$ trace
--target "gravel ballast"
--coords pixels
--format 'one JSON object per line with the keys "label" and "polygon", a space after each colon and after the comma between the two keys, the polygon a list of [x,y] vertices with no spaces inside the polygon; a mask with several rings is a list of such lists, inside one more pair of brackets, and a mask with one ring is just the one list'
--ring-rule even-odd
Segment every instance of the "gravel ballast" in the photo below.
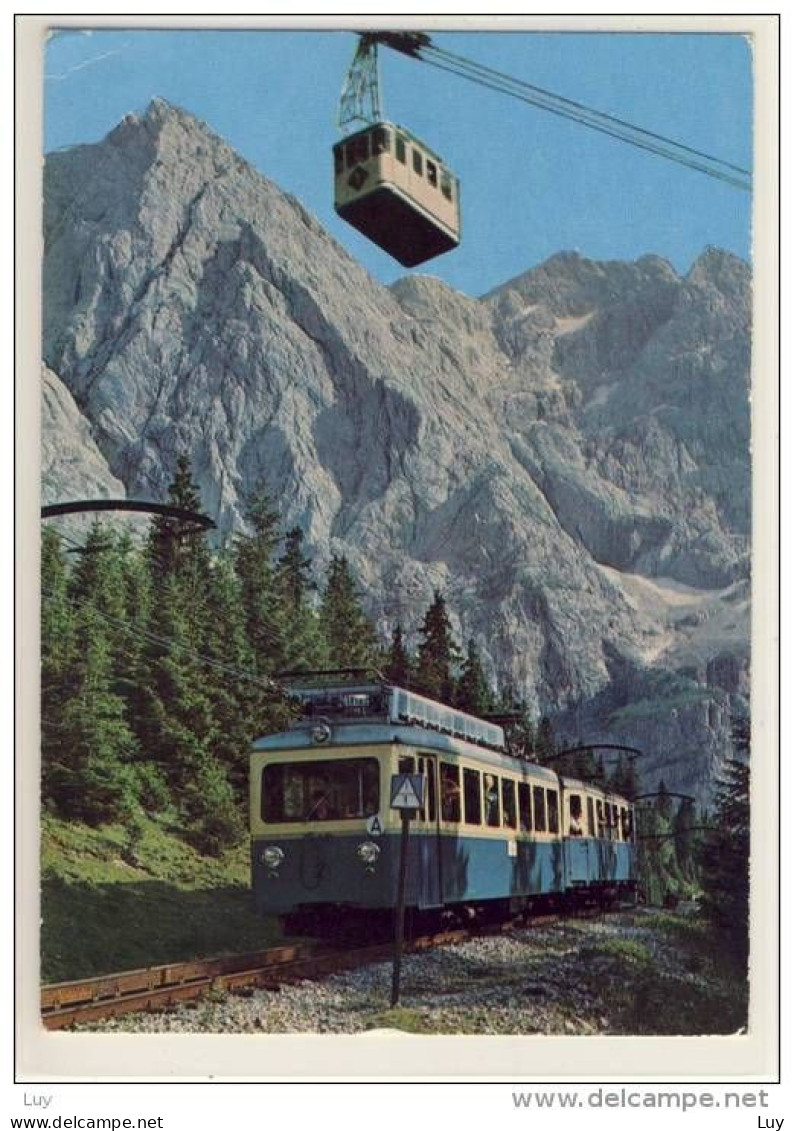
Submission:
{"label": "gravel ballast", "polygon": [[130,1014],[81,1027],[91,1031],[161,1033],[318,1033],[347,1034],[388,1027],[427,1033],[536,1034],[599,1034],[626,1032],[624,1010],[627,986],[633,976],[667,979],[682,994],[688,987],[703,989],[703,979],[665,934],[655,929],[653,913],[631,912],[594,920],[572,920],[550,925],[514,929],[502,935],[481,937],[403,958],[400,1006],[390,1011],[391,962],[381,962],[314,981],[304,980],[272,990],[259,989],[213,995],[157,1013]]}

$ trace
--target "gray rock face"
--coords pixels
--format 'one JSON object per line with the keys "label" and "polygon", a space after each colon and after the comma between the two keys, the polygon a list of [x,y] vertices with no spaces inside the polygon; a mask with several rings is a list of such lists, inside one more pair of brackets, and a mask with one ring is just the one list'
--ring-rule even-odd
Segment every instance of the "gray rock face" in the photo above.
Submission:
{"label": "gray rock face", "polygon": [[45,367],[42,376],[41,431],[41,492],[43,504],[87,498],[124,498],[126,494],[124,484],[112,475],[104,457],[94,441],[88,420],[80,412],[69,390],[56,374]]}
{"label": "gray rock face", "polygon": [[[225,535],[241,526],[244,493],[263,478],[279,501],[286,523],[302,525],[319,564],[335,552],[348,555],[366,591],[369,608],[384,634],[397,618],[413,631],[437,587],[444,590],[461,638],[476,637],[495,679],[513,684],[536,711],[557,712],[572,734],[582,720],[617,739],[641,737],[654,765],[668,763],[667,785],[703,787],[725,750],[729,712],[746,690],[749,528],[749,268],[729,254],[707,249],[684,279],[657,256],[630,263],[596,263],[570,253],[560,254],[479,300],[459,294],[432,277],[412,276],[386,289],[374,281],[298,203],[262,177],[197,120],[157,99],[143,117],[127,117],[102,143],[50,155],[45,175],[45,360],[69,387],[109,468],[131,495],[163,498],[179,451],[189,451],[206,506]],[[660,705],[661,719],[614,705],[628,686]],[[698,694],[657,687],[657,677],[671,668],[686,671]],[[55,446],[62,424],[44,419]]]}

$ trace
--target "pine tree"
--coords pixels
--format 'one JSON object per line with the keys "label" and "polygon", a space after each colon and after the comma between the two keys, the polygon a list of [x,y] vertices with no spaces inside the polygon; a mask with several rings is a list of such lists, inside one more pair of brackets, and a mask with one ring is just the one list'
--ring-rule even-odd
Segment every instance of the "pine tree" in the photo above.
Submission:
{"label": "pine tree", "polygon": [[42,691],[46,693],[48,682],[59,682],[68,671],[74,648],[73,610],[69,598],[69,576],[60,536],[51,528],[45,528],[42,535],[41,554],[41,583],[42,587],[41,634]]}
{"label": "pine tree", "polygon": [[341,668],[374,666],[377,662],[378,648],[374,631],[365,615],[347,558],[334,556],[329,565],[326,585],[320,609],[320,622],[327,647],[328,660],[331,667]]}
{"label": "pine tree", "polygon": [[637,778],[633,758],[626,757],[620,752],[610,780],[610,786],[616,792],[630,799],[634,797],[638,791]]}
{"label": "pine tree", "polygon": [[204,675],[216,733],[213,745],[213,754],[224,767],[239,802],[244,801],[247,790],[248,761],[250,746],[260,727],[263,732],[266,728],[267,705],[274,696],[263,679],[257,683],[255,679],[253,654],[246,628],[240,581],[228,554],[220,553],[213,560],[207,597],[210,627],[205,638],[202,654],[215,661],[217,666],[207,665]]}
{"label": "pine tree", "polygon": [[[147,549],[154,577],[176,575],[198,586],[205,580],[209,564],[209,556],[204,537],[197,533],[194,526],[183,519],[157,515],[150,525]],[[188,455],[180,454],[177,459],[177,465],[173,481],[169,484],[168,502],[173,507],[199,514],[202,509],[199,491],[192,478],[192,465]]]}
{"label": "pine tree", "polygon": [[323,668],[327,666],[326,648],[317,614],[312,604],[312,596],[316,588],[311,572],[311,560],[304,556],[303,544],[304,538],[301,528],[295,527],[285,535],[284,549],[276,568],[276,582],[283,608],[285,624],[284,633],[284,667],[288,670],[301,670]]}
{"label": "pine tree", "polygon": [[242,800],[236,799],[221,753],[230,761],[246,757],[250,739],[245,733],[239,740],[244,749],[240,751],[226,743],[216,714],[219,710],[218,686],[212,675],[214,671],[188,643],[190,613],[186,608],[179,578],[171,575],[161,587],[162,600],[158,630],[162,641],[151,640],[148,653],[149,679],[142,691],[140,721],[144,720],[148,734],[147,751],[165,779],[187,835],[202,852],[216,853],[242,836]]}
{"label": "pine tree", "polygon": [[749,948],[750,777],[749,757],[750,749],[750,728],[748,718],[738,718],[733,726],[733,742],[737,757],[726,761],[718,783],[713,831],[704,838],[699,858],[701,882],[703,889],[702,909],[712,924],[726,952],[741,970],[746,970]]}
{"label": "pine tree", "polygon": [[112,529],[96,521],[92,526],[70,577],[69,590],[71,599],[77,607],[88,604],[95,610],[102,623],[102,631],[110,649],[111,677],[114,691],[121,694],[128,681],[134,646],[132,627],[130,623],[124,559],[129,544]]}
{"label": "pine tree", "polygon": [[[598,772],[596,760],[594,753],[591,749],[578,750],[572,757],[572,761],[570,765],[570,775],[586,782],[593,781]],[[561,767],[560,772],[563,772]]]}
{"label": "pine tree", "polygon": [[515,703],[511,696],[508,706],[503,699],[502,708],[509,710],[516,710],[519,714],[517,719],[506,727],[506,742],[507,748],[514,756],[530,760],[534,760],[535,729],[533,719],[526,707],[526,703]]}
{"label": "pine tree", "polygon": [[[66,817],[96,824],[122,817],[136,805],[136,788],[131,766],[138,747],[128,723],[126,705],[121,693],[121,675],[126,669],[127,630],[121,556],[116,535],[96,523],[91,528],[78,563],[67,578],[49,542],[45,540],[44,575],[46,586],[54,585],[42,629],[48,639],[43,648],[43,673],[48,683],[54,658],[53,647],[60,649],[61,670],[58,681],[57,709],[45,690],[43,701],[46,722],[43,767],[43,790],[46,803]],[[63,666],[65,639],[57,624],[59,616],[68,627],[68,668]]]}
{"label": "pine tree", "polygon": [[694,881],[696,869],[694,860],[695,842],[695,836],[693,830],[695,823],[695,804],[693,798],[682,798],[677,811],[673,820],[673,827],[675,850],[679,870],[683,880],[690,883]]}
{"label": "pine tree", "polygon": [[391,642],[384,667],[384,674],[387,680],[401,687],[409,687],[412,679],[412,662],[405,643],[402,626],[398,621],[392,633]]}
{"label": "pine tree", "polygon": [[[237,711],[239,700],[233,676],[231,688],[217,664],[236,659],[250,666],[251,661],[242,651],[238,590],[229,591],[232,580],[224,565],[216,574],[204,535],[176,520],[159,516],[151,523],[145,552],[152,592],[151,612],[141,659],[142,677],[134,695],[134,718],[151,783],[165,782],[173,803],[194,842],[205,851],[215,851],[241,834],[241,814],[228,775],[246,755],[251,737]],[[171,504],[193,512],[200,509],[199,493],[192,481],[189,459],[181,455],[169,494]],[[156,788],[149,789],[149,804],[159,804]]]}
{"label": "pine tree", "polygon": [[235,568],[241,583],[241,591],[246,627],[253,652],[256,669],[262,673],[272,673],[285,667],[285,601],[278,583],[274,555],[280,540],[278,514],[272,508],[269,496],[264,486],[260,485],[248,500],[245,515],[252,531],[250,535],[238,537],[235,544]]}
{"label": "pine tree", "polygon": [[629,757],[626,762],[623,785],[624,787],[624,794],[628,799],[632,800],[636,797],[640,790],[635,761],[634,757]]}
{"label": "pine tree", "polygon": [[420,631],[423,637],[418,650],[415,681],[418,690],[437,700],[452,705],[454,697],[454,677],[453,670],[460,657],[454,638],[444,598],[440,591],[436,590],[433,601],[426,613]]}
{"label": "pine tree", "polygon": [[474,639],[468,641],[467,654],[456,689],[455,702],[462,710],[475,715],[484,715],[493,708],[493,698]]}
{"label": "pine tree", "polygon": [[63,708],[70,694],[76,645],[74,610],[69,598],[68,583],[68,571],[60,537],[51,527],[45,527],[42,536],[41,559],[41,669],[42,803],[49,808],[56,808],[57,800],[51,776],[51,767],[59,762],[64,741]]}
{"label": "pine tree", "polygon": [[535,738],[535,757],[539,764],[545,765],[552,761],[557,750],[553,727],[550,720],[546,715],[540,719]]}
{"label": "pine tree", "polygon": [[112,690],[113,678],[112,652],[106,623],[88,600],[77,610],[75,620],[75,653],[73,658],[69,692],[61,708],[60,740],[51,752],[46,771],[47,795],[54,808],[66,818],[97,824],[121,818],[133,811],[137,801],[131,765],[136,753],[135,739],[127,723],[124,700]]}

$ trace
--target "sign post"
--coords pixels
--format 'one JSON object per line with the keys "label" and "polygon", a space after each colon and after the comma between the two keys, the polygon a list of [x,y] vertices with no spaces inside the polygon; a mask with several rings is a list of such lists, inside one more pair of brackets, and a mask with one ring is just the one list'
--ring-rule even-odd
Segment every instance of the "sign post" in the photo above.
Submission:
{"label": "sign post", "polygon": [[415,812],[424,806],[425,775],[399,774],[391,777],[391,808],[400,810],[401,818],[400,862],[399,867],[397,897],[395,912],[395,934],[393,962],[391,1000],[390,1004],[392,1008],[399,1002],[401,962],[404,939],[405,896],[408,867],[408,857],[410,822]]}

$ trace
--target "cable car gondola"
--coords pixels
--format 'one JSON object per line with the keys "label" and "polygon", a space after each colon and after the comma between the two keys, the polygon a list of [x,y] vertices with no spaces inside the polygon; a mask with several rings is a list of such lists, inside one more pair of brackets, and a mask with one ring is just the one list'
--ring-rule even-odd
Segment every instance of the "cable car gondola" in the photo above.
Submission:
{"label": "cable car gondola", "polygon": [[346,138],[334,146],[335,208],[340,216],[406,267],[413,267],[458,246],[460,231],[458,180],[432,150],[406,130],[389,122],[381,121]]}
{"label": "cable car gondola", "polygon": [[[414,267],[458,246],[460,237],[460,197],[458,180],[439,156],[411,132],[384,119],[380,111],[376,34],[362,35],[342,92],[339,119],[340,128],[362,120],[366,127],[348,135],[333,147],[334,169],[334,205],[339,215],[404,266]],[[404,35],[407,45],[400,48],[411,53],[412,37]]]}

